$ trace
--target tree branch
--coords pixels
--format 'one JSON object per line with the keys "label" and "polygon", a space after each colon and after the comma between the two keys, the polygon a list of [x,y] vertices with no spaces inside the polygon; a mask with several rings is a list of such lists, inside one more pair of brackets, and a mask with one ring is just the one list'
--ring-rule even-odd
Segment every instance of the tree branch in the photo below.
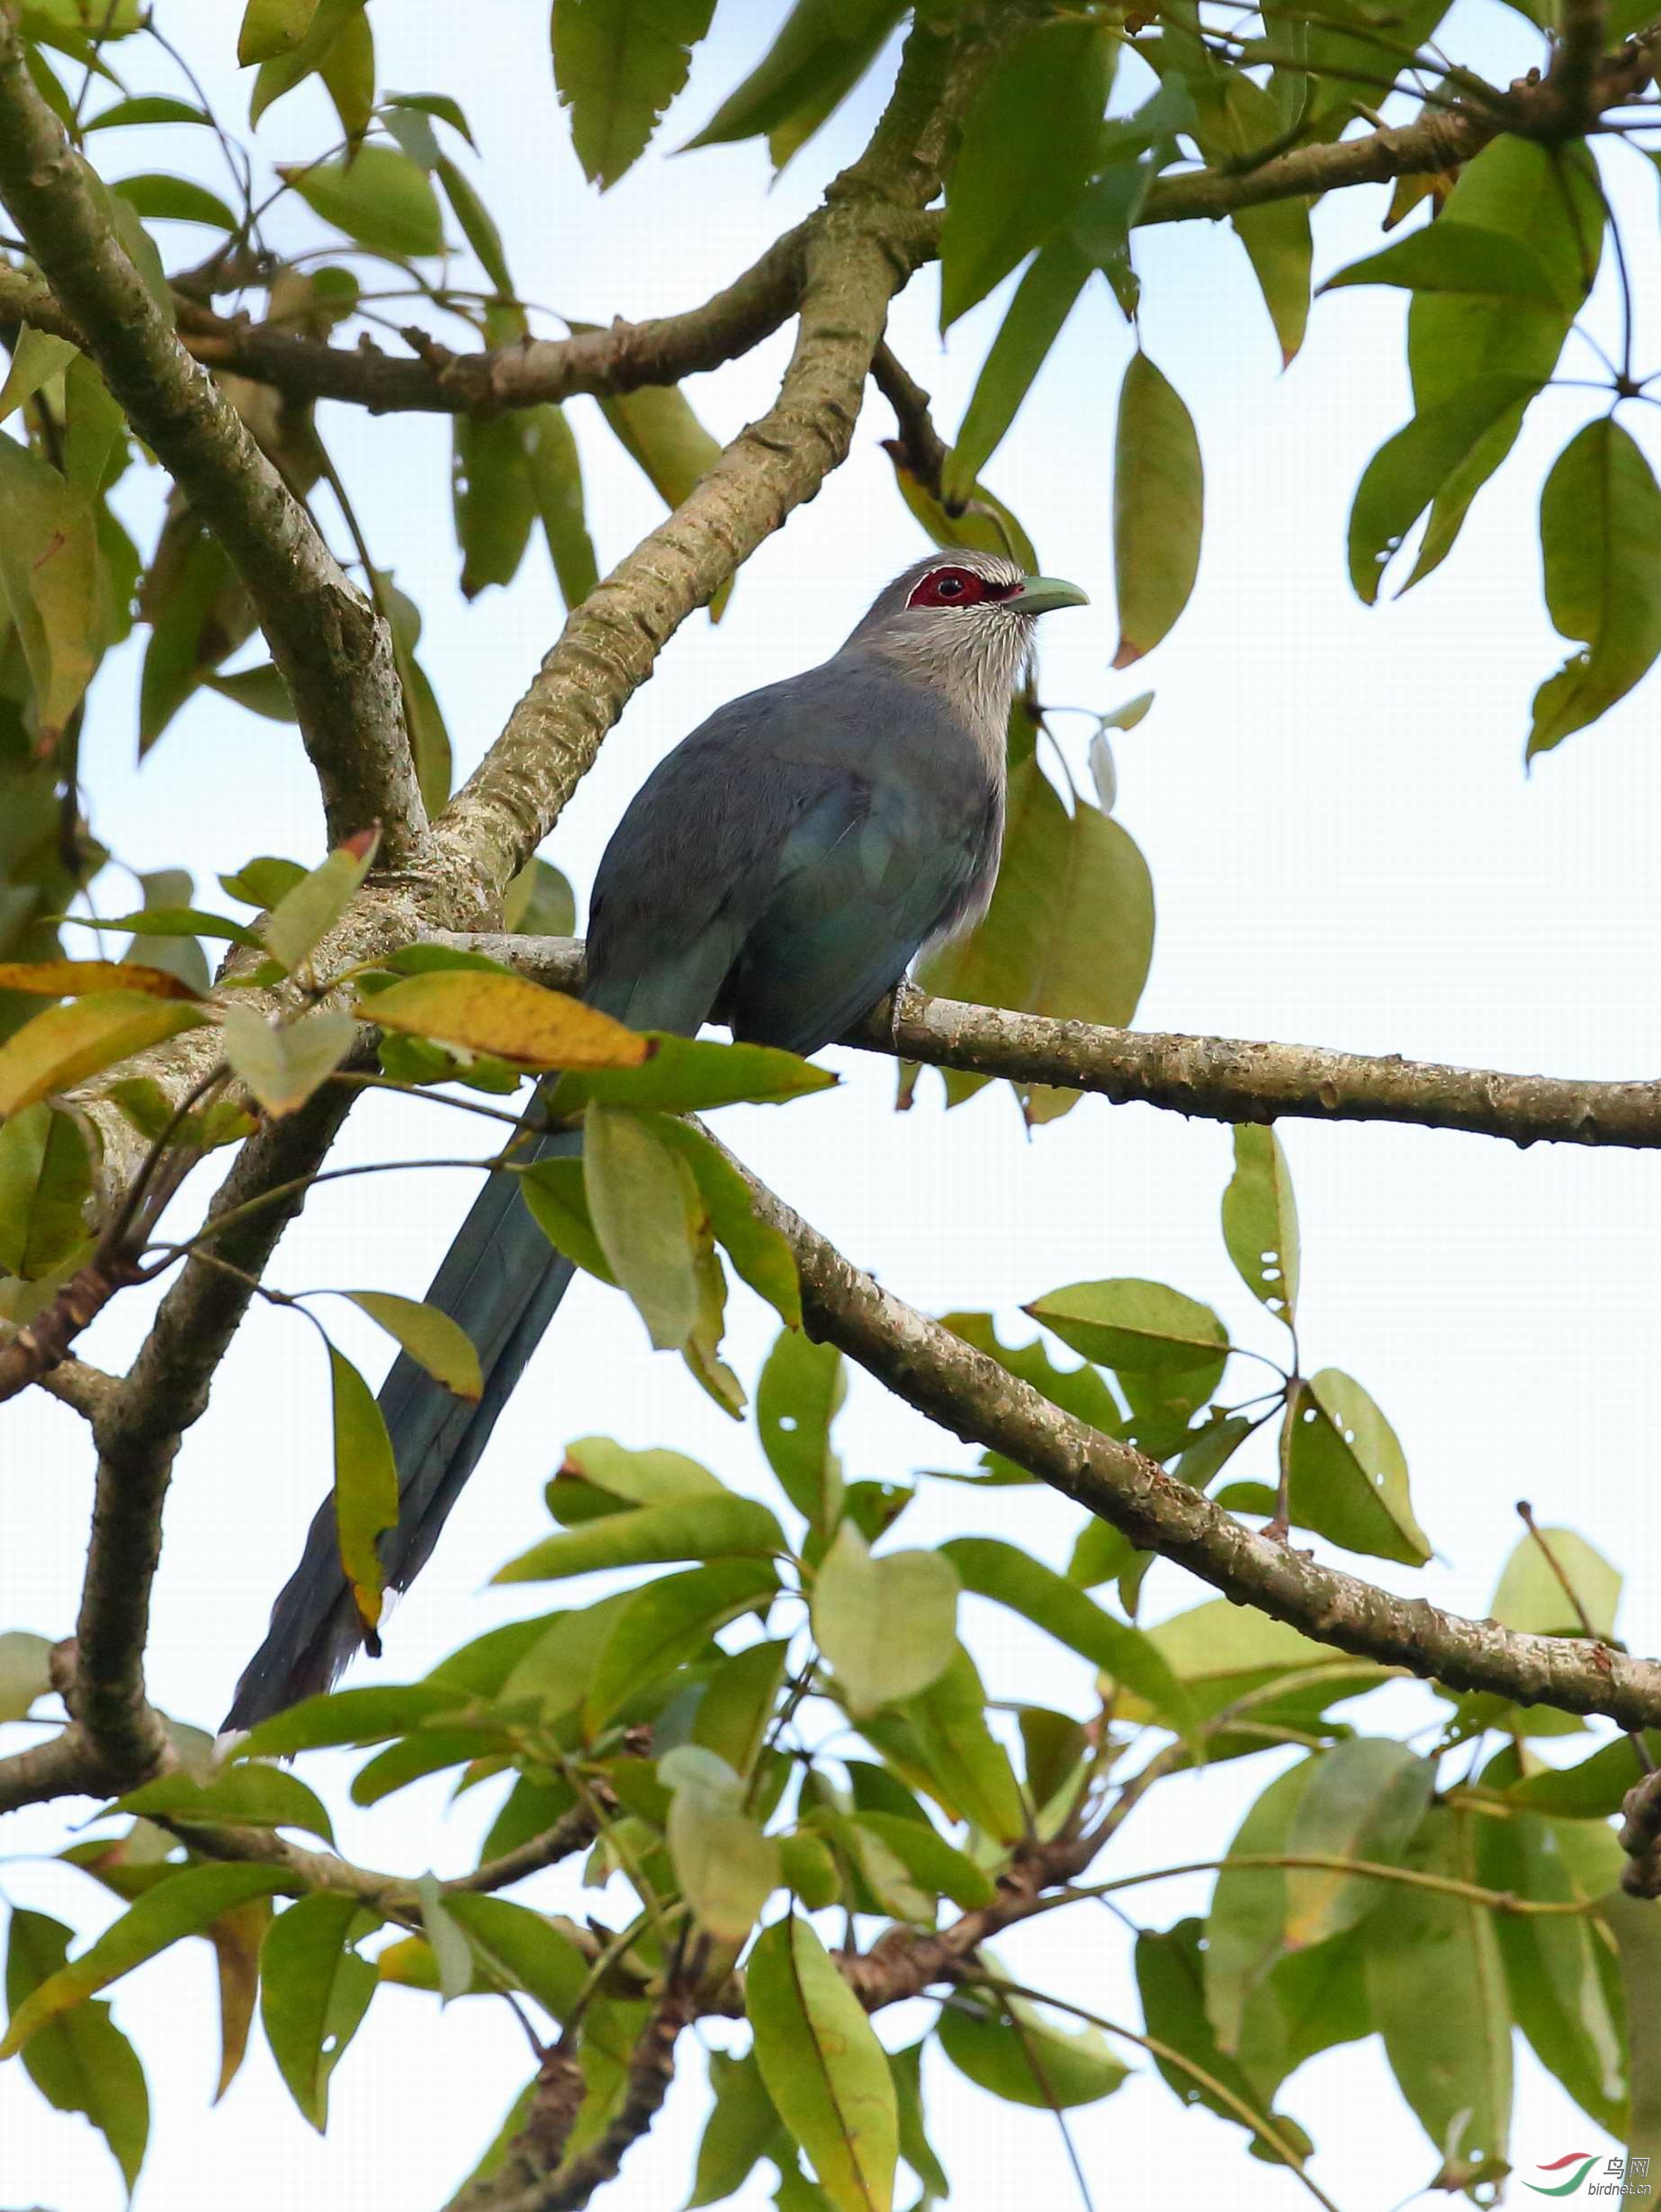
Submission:
{"label": "tree branch", "polygon": [[1027,4],[960,13],[951,32],[919,22],[908,36],[894,91],[866,153],[828,189],[826,205],[807,238],[797,338],[774,407],[729,445],[687,499],[578,607],[497,742],[442,818],[444,841],[477,879],[498,893],[548,833],[632,692],[646,679],[666,640],[846,457],[890,299],[910,275],[918,256],[920,212],[937,190],[951,131],[999,51],[1031,18]]}
{"label": "tree branch", "polygon": [[[936,998],[903,985],[841,1041],[860,1049],[1019,1083],[1069,1086],[1119,1104],[1139,1102],[1192,1117],[1230,1122],[1270,1122],[1282,1119],[1380,1121],[1464,1131],[1526,1145],[1552,1142],[1648,1149],[1661,1147],[1661,1083],[1600,1081],[1509,1074],[1288,1044],[1118,1030]],[[582,978],[581,940],[494,933],[435,933],[431,941],[477,949],[555,990],[579,991]]]}
{"label": "tree branch", "polygon": [[813,1338],[835,1344],[899,1397],[960,1438],[995,1449],[1129,1536],[1136,1545],[1172,1559],[1238,1604],[1250,1604],[1326,1644],[1464,1691],[1482,1691],[1575,1713],[1605,1714],[1630,1729],[1661,1723],[1661,1667],[1589,1641],[1522,1633],[1390,1593],[1257,1533],[1127,1444],[1079,1423],[993,1361],[878,1285],[745,1171],[759,1212],[790,1242],[801,1277],[805,1324]]}
{"label": "tree branch", "polygon": [[22,35],[0,13],[0,195],[130,421],[162,461],[226,552],[246,589],[292,696],[304,742],[321,785],[332,841],[379,820],[389,860],[409,850],[426,828],[389,634],[366,600],[347,581],[310,519],[211,379],[191,361],[103,212],[94,175],[73,150],[28,74]]}

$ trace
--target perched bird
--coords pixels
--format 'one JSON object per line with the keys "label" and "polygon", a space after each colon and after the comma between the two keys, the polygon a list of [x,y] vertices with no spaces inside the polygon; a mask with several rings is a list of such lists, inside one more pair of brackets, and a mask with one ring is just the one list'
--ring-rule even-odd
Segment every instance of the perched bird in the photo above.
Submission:
{"label": "perched bird", "polygon": [[[996,879],[1003,817],[1007,720],[1040,613],[1087,602],[1082,590],[989,553],[963,552],[918,562],[884,589],[840,650],[822,666],[724,706],[662,760],[627,808],[597,873],[587,949],[587,1003],[637,1028],[692,1033],[711,1018],[730,1024],[735,1036],[809,1055],[842,1034],[902,977],[920,948],[979,919]],[[479,1403],[461,1401],[400,1355],[380,1396],[400,1474],[400,1519],[380,1546],[388,1587],[406,1589],[424,1563],[574,1271],[550,1246],[505,1174],[486,1182],[427,1293],[475,1342],[486,1382]],[[366,1637],[339,1560],[331,1501],[314,1517],[301,1562],[277,1599],[266,1639],[242,1676],[225,1728],[242,1729],[329,1685]],[[579,1150],[580,1131],[567,1127],[538,1139],[539,1155]]]}

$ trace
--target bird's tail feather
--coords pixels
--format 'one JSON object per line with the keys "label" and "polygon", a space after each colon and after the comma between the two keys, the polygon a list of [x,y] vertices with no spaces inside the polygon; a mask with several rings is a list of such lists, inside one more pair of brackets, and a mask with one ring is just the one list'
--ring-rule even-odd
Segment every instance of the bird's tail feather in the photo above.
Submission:
{"label": "bird's tail feather", "polygon": [[[388,1588],[405,1589],[425,1562],[534,1349],[551,1322],[575,1271],[548,1243],[519,1197],[517,1175],[498,1173],[489,1176],[435,1278],[426,1299],[459,1324],[476,1345],[485,1382],[480,1400],[471,1404],[446,1390],[405,1353],[397,1359],[379,1396],[400,1477],[399,1523],[381,1539],[381,1555]],[[275,1601],[266,1637],[241,1677],[224,1729],[244,1730],[309,1695],[327,1690],[366,1636],[340,1561],[333,1496],[322,1504],[311,1524],[301,1560]],[[546,1135],[519,1157],[571,1156],[580,1151],[580,1131],[563,1128]]]}

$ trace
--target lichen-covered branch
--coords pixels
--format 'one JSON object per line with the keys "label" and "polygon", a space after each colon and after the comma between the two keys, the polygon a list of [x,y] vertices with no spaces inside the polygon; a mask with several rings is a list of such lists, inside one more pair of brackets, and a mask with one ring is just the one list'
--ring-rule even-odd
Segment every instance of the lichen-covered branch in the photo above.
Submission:
{"label": "lichen-covered branch", "polygon": [[[1139,1102],[1193,1117],[1231,1122],[1269,1122],[1283,1119],[1385,1121],[1485,1135],[1524,1146],[1541,1141],[1638,1148],[1661,1147],[1661,1083],[1606,1081],[1503,1073],[1297,1045],[1120,1030],[935,998],[904,985],[842,1040],[861,1049],[1015,1082],[1068,1086],[1121,1103]],[[479,949],[554,989],[581,988],[581,940],[491,933],[437,933],[436,941]]]}
{"label": "lichen-covered branch", "polygon": [[95,184],[29,76],[22,36],[0,13],[0,197],[134,428],[166,466],[236,568],[290,688],[304,741],[320,782],[332,841],[379,820],[388,861],[409,850],[426,828],[389,634],[367,601],[346,579],[312,522],[212,381],[188,355],[110,225]]}
{"label": "lichen-covered branch", "polygon": [[1528,1634],[1395,1595],[1257,1533],[1127,1444],[1088,1427],[856,1267],[790,1209],[750,1178],[759,1209],[790,1242],[801,1274],[805,1324],[814,1337],[833,1343],[909,1404],[965,1441],[994,1448],[1146,1548],[1181,1565],[1237,1603],[1250,1604],[1326,1644],[1463,1690],[1491,1692],[1522,1704],[1543,1703],[1573,1713],[1605,1714],[1630,1730],[1661,1724],[1661,1666],[1586,1640]]}

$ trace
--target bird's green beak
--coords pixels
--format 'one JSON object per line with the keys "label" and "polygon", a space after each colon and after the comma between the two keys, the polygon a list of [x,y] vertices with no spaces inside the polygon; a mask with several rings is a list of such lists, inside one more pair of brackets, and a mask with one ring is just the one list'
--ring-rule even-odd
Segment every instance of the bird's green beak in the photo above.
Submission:
{"label": "bird's green beak", "polygon": [[1088,595],[1077,586],[1064,580],[1043,576],[1028,576],[1012,597],[1005,604],[1032,616],[1068,607],[1082,607],[1090,604]]}

